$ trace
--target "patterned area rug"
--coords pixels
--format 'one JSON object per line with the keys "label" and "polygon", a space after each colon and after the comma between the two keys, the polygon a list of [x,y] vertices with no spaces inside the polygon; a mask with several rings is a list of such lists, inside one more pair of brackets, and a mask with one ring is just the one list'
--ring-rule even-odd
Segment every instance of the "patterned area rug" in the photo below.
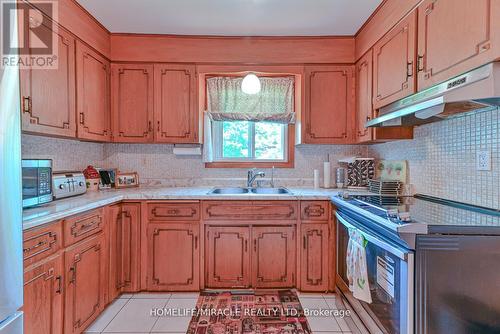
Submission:
{"label": "patterned area rug", "polygon": [[294,291],[288,290],[267,290],[263,291],[230,291],[220,292],[206,291],[201,293],[197,303],[195,313],[192,318],[188,328],[187,334],[311,334],[312,332],[308,324],[298,297]]}

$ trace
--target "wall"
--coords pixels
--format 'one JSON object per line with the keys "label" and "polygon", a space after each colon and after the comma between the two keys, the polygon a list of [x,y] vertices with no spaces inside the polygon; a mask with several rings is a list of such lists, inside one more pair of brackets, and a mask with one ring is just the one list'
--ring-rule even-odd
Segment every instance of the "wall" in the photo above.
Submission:
{"label": "wall", "polygon": [[81,142],[74,140],[45,137],[22,134],[22,159],[53,159],[53,169],[56,171],[69,171],[82,170],[90,164],[95,165],[101,164],[104,158],[104,144],[87,142]]}
{"label": "wall", "polygon": [[[138,171],[142,183],[153,185],[177,186],[216,185],[244,185],[246,178],[246,169],[225,169],[205,168],[200,156],[177,156],[172,153],[173,145],[161,144],[106,144],[83,142],[73,140],[23,135],[22,140],[22,150],[23,158],[46,158],[53,159],[54,165],[54,170],[83,170],[88,164],[110,168],[118,168],[123,171]],[[366,146],[332,145],[304,145],[296,147],[295,158],[295,169],[276,169],[277,185],[292,186],[312,186],[312,179],[313,169],[319,169],[322,176],[322,163],[328,159],[328,154],[335,168],[338,159],[353,155],[366,155]],[[270,169],[265,169],[267,179],[271,174]]]}
{"label": "wall", "polygon": [[[129,144],[106,144],[105,149],[105,165],[110,166],[117,165],[123,171],[139,171],[142,180],[156,184],[160,183],[173,186],[192,185],[245,185],[247,169],[226,169],[204,168],[204,164],[199,156],[183,157],[173,155],[172,150],[173,146],[156,144],[149,145]],[[354,155],[366,155],[366,146],[332,145],[316,146],[310,145],[296,146],[295,155],[295,169],[275,169],[275,176],[280,180],[276,185],[293,186],[313,186],[312,176],[314,169],[319,169],[322,176],[323,161],[327,161],[329,153],[332,163],[343,157]],[[267,179],[271,174],[271,169],[264,169]],[[335,162],[332,166],[337,166]]]}
{"label": "wall", "polygon": [[[294,169],[277,169],[277,177],[281,185],[312,185],[312,170],[316,168],[321,170],[323,162],[330,153],[332,162],[351,155],[373,156],[377,158],[408,160],[410,181],[414,186],[416,192],[500,209],[500,109],[495,109],[484,112],[422,126],[415,129],[415,139],[368,146],[303,145],[296,148],[296,160]],[[23,158],[53,158],[56,170],[69,169],[81,170],[89,164],[106,167],[117,167],[124,171],[139,171],[142,181],[151,184],[162,184],[170,186],[244,184],[246,169],[205,169],[200,157],[179,157],[172,154],[172,145],[107,144],[89,143],[70,140],[23,135],[22,142]],[[475,167],[476,159],[476,151],[482,149],[491,150],[492,171],[477,171]],[[268,176],[271,171],[266,170]]]}
{"label": "wall", "polygon": [[[494,208],[500,208],[500,108],[430,124],[415,128],[414,140],[387,143],[370,146],[368,154],[377,158],[392,159],[405,159],[409,161],[410,181],[414,186],[416,192]],[[476,171],[476,154],[477,150],[487,150],[491,151],[492,171]]]}

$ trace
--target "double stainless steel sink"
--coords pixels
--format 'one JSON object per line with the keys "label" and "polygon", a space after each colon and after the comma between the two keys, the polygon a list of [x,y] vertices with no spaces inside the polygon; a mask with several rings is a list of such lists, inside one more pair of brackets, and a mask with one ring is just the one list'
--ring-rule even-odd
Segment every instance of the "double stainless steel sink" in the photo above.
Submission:
{"label": "double stainless steel sink", "polygon": [[219,195],[240,195],[249,194],[247,195],[255,194],[284,195],[288,195],[293,194],[289,190],[283,187],[271,188],[258,187],[254,188],[238,187],[225,187],[221,188],[215,188],[211,190],[208,194]]}

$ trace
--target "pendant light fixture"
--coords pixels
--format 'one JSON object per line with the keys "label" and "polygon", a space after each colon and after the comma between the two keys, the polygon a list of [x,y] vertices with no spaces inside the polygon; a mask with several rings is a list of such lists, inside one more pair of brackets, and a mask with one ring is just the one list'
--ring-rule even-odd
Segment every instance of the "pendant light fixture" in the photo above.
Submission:
{"label": "pendant light fixture", "polygon": [[251,73],[248,73],[243,79],[241,86],[242,91],[247,94],[256,94],[260,92],[261,88],[261,84],[259,79],[255,74]]}

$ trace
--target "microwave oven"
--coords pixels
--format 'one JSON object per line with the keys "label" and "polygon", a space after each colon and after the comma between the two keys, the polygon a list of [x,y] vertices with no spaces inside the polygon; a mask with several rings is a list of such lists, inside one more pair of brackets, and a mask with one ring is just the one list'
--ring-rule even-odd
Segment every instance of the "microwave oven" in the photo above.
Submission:
{"label": "microwave oven", "polygon": [[52,182],[52,160],[28,160],[22,159],[22,186],[23,208],[35,206],[50,202],[53,200]]}

